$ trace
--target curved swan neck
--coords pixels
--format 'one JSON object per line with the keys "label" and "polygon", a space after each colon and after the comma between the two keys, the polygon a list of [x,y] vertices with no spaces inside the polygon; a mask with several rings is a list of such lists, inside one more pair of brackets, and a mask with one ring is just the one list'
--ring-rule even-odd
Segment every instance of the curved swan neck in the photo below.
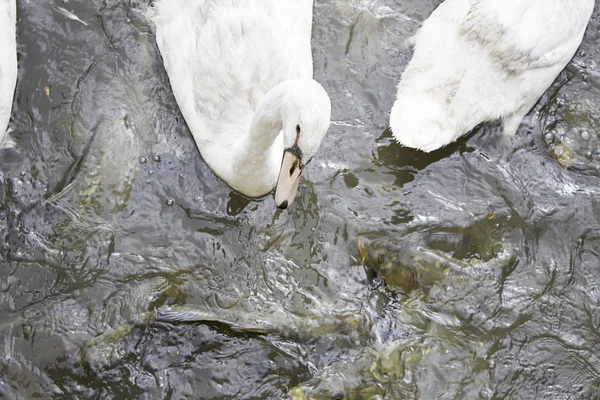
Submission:
{"label": "curved swan neck", "polygon": [[258,106],[255,112],[249,127],[247,137],[256,148],[256,150],[263,152],[271,146],[283,128],[284,111],[289,102],[289,97],[294,95],[298,91],[303,89],[297,80],[288,80],[281,83],[269,90]]}
{"label": "curved swan neck", "polygon": [[264,97],[255,111],[246,136],[247,143],[253,147],[252,152],[263,152],[271,146],[281,131],[283,126],[283,112],[289,87],[286,81],[272,88]]}
{"label": "curved swan neck", "polygon": [[284,82],[271,89],[262,99],[255,111],[246,132],[234,145],[232,151],[232,164],[228,181],[232,187],[236,188],[254,181],[257,193],[265,193],[272,189],[273,185],[276,181],[283,152],[283,140],[279,137],[282,130],[284,110],[290,90],[289,85]]}
{"label": "curved swan neck", "polygon": [[278,139],[282,131],[285,115],[285,109],[290,103],[290,96],[294,96],[303,87],[298,80],[287,80],[274,87],[265,95],[255,111],[246,134],[238,140],[233,149],[234,161],[234,169],[246,168],[261,169],[278,169],[281,162],[283,147],[282,138]]}
{"label": "curved swan neck", "polygon": [[[267,93],[254,111],[245,134],[238,139],[229,150],[231,160],[226,168],[222,158],[214,161],[223,165],[226,172],[222,175],[234,189],[245,187],[245,193],[255,193],[261,195],[270,191],[277,182],[284,152],[284,146],[287,138],[288,146],[296,140],[308,157],[312,157],[327,129],[329,122],[329,98],[321,85],[311,79],[292,79],[280,83]],[[307,135],[302,137],[303,141],[299,141],[299,135],[296,128],[297,121],[305,124]],[[252,188],[248,189],[249,184]]]}

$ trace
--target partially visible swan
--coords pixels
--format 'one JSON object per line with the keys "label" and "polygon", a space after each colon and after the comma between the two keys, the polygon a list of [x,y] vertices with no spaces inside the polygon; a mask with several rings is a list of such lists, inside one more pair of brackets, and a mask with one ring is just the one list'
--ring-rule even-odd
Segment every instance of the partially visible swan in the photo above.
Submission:
{"label": "partially visible swan", "polygon": [[571,59],[579,46],[594,7],[594,0],[445,0],[424,23],[414,38],[414,55],[399,81],[397,98],[391,110],[390,126],[395,138],[403,145],[429,152],[451,143],[481,123],[501,119],[504,125],[504,133],[509,137],[514,135],[524,117]]}
{"label": "partially visible swan", "polygon": [[0,146],[7,145],[8,143],[7,129],[11,114],[14,93],[17,77],[16,31],[16,0],[0,0]]}
{"label": "partially visible swan", "polygon": [[263,196],[276,186],[275,202],[278,207],[286,208],[293,202],[302,170],[315,154],[329,127],[331,106],[327,93],[313,78],[311,39],[313,0],[157,0],[148,14],[156,25],[156,39],[175,98],[190,129],[201,155],[214,172],[235,190],[251,197]]}

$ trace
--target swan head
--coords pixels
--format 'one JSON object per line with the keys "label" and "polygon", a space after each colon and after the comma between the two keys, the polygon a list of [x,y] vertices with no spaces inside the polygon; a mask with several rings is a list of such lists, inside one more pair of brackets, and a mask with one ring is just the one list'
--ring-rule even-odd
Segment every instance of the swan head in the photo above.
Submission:
{"label": "swan head", "polygon": [[283,143],[283,154],[275,194],[275,202],[278,208],[284,209],[290,206],[295,198],[301,173],[316,153],[330,125],[331,105],[330,100],[326,92],[320,84],[313,80],[294,80],[289,82],[288,95],[283,105],[282,125]]}

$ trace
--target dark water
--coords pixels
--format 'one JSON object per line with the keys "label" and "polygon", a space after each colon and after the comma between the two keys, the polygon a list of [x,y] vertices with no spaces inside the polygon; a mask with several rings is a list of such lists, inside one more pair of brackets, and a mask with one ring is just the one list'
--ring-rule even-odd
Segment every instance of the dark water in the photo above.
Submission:
{"label": "dark water", "polygon": [[[214,176],[201,159],[174,100],[149,25],[142,13],[148,3],[126,0],[50,2],[18,0],[19,74],[11,124],[18,148],[0,151],[0,392],[4,398],[207,398],[283,398],[296,385],[323,388],[325,394],[343,388],[347,396],[391,398],[579,399],[600,397],[600,204],[597,166],[600,162],[600,84],[598,11],[594,15],[579,53],[520,127],[513,152],[497,145],[497,126],[488,125],[451,147],[428,155],[398,147],[385,129],[397,79],[411,56],[404,44],[439,1],[316,1],[313,40],[315,75],[332,97],[332,129],[306,172],[297,200],[289,212],[275,211],[273,196],[251,201],[236,194]],[[436,248],[458,259],[481,258],[487,263],[462,280],[449,278],[410,293],[391,292],[372,271],[360,265],[355,239],[364,233],[388,236],[392,241]],[[165,305],[190,305],[224,316],[235,315],[279,324],[283,333],[263,335],[237,331],[222,323],[143,323],[142,314]],[[89,26],[68,19],[51,9],[54,4],[71,10]],[[508,263],[488,263],[503,251],[514,255]],[[109,338],[95,352],[88,350],[98,335]],[[364,392],[353,389],[364,381]]]}

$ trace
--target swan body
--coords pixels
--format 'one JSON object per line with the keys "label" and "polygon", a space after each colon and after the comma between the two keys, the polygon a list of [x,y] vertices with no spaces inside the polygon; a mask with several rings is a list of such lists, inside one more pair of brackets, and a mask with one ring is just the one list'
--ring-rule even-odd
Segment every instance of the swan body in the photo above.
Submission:
{"label": "swan body", "polygon": [[321,85],[314,80],[311,47],[312,12],[313,2],[308,0],[157,0],[149,14],[156,27],[156,39],[175,98],[203,158],[215,173],[235,190],[250,197],[263,196],[277,186],[275,200],[278,207],[285,208],[294,200],[301,172],[316,152],[329,127],[331,106],[329,97]]}
{"label": "swan body", "polygon": [[398,85],[397,98],[390,113],[390,126],[396,140],[403,145],[429,152],[449,144],[470,131],[480,123],[497,120],[503,120],[505,135],[513,136],[524,117],[571,59],[579,46],[594,7],[594,0],[445,0],[424,23],[413,39],[414,54]]}
{"label": "swan body", "polygon": [[16,0],[0,0],[0,145],[6,145],[8,141],[7,133],[7,129],[11,114],[14,93],[17,77],[16,31]]}

